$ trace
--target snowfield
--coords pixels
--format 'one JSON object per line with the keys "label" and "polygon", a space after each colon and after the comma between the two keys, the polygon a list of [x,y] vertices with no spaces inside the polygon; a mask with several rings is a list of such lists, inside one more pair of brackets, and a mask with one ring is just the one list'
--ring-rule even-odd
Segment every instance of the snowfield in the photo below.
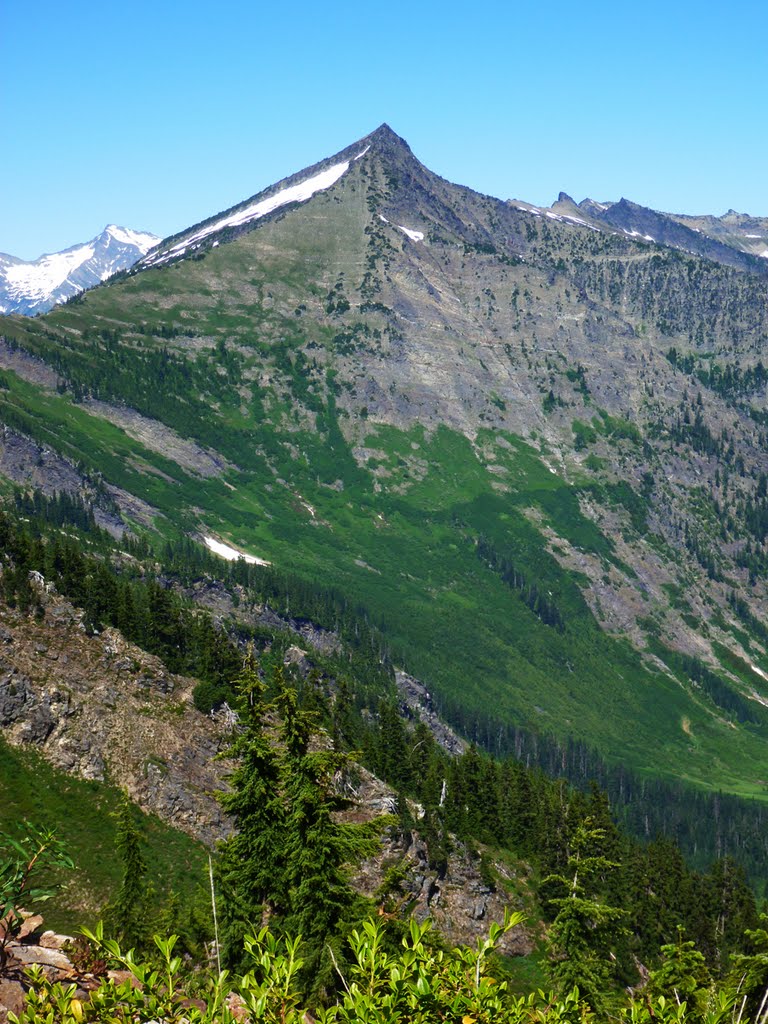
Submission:
{"label": "snowfield", "polygon": [[203,539],[205,544],[212,552],[229,561],[235,561],[241,558],[248,564],[253,564],[266,566],[272,564],[271,562],[249,554],[239,551],[228,545],[209,536],[204,536]]}
{"label": "snowfield", "polygon": [[396,226],[409,237],[413,241],[423,241],[425,236],[423,232],[413,230],[401,225]]}
{"label": "snowfield", "polygon": [[[305,202],[318,192],[328,189],[340,179],[349,168],[350,162],[345,160],[326,169],[300,183],[284,188],[271,197],[261,200],[216,221],[185,238],[169,249],[143,262],[145,266],[154,266],[185,254],[188,250],[198,248],[201,241],[212,234],[228,227],[236,227],[261,218],[279,208],[290,203]],[[365,149],[355,159],[359,159],[366,153]]]}

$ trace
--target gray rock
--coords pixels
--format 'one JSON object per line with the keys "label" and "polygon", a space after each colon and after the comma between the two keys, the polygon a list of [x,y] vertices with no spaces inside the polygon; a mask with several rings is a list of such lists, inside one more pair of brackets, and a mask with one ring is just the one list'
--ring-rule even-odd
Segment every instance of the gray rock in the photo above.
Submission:
{"label": "gray rock", "polygon": [[72,971],[72,964],[60,950],[36,945],[16,945],[13,949],[13,957],[27,967],[36,964],[46,968],[53,968],[57,970]]}
{"label": "gray rock", "polygon": [[0,726],[7,726],[17,721],[27,708],[31,701],[32,695],[30,680],[25,676],[12,671],[0,678]]}
{"label": "gray rock", "polygon": [[18,738],[23,742],[27,743],[42,744],[50,735],[54,728],[56,720],[47,698],[30,712],[18,733]]}

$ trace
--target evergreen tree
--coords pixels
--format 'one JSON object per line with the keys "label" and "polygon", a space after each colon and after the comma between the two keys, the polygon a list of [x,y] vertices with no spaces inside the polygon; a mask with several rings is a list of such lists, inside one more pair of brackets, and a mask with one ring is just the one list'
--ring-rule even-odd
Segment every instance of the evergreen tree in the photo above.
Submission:
{"label": "evergreen tree", "polygon": [[[375,852],[382,821],[357,824],[340,822],[335,814],[350,803],[340,795],[339,778],[350,769],[352,756],[324,746],[317,734],[317,713],[300,708],[296,690],[286,682],[282,665],[276,665],[270,687],[277,697],[274,703],[265,702],[266,686],[260,676],[250,648],[237,684],[241,730],[225,754],[237,762],[229,778],[231,791],[221,798],[224,808],[234,817],[235,833],[222,844],[218,873],[221,896],[221,934],[223,962],[231,968],[242,967],[243,937],[257,932],[267,921],[305,939],[303,978],[307,989],[317,994],[332,984],[333,963],[329,948],[341,959],[342,936],[361,917],[363,902],[350,885],[347,866]],[[270,722],[277,719],[274,735],[270,735]]]}
{"label": "evergreen tree", "polygon": [[376,756],[376,771],[395,788],[408,788],[411,782],[409,756],[408,758],[410,742],[396,704],[391,700],[380,700],[378,711],[378,728],[379,732]]}
{"label": "evergreen tree", "polygon": [[559,909],[548,935],[548,952],[551,978],[561,993],[567,993],[577,987],[583,1000],[596,1012],[604,1011],[607,995],[616,971],[616,962],[612,947],[621,934],[624,911],[606,902],[601,895],[601,882],[620,865],[609,860],[598,850],[605,839],[605,830],[596,827],[588,817],[576,828],[567,862],[567,873],[550,876],[543,882],[561,889],[562,895],[549,899]]}
{"label": "evergreen tree", "polygon": [[662,996],[671,1003],[686,1004],[685,1020],[695,1024],[699,1024],[704,1018],[711,979],[703,954],[697,950],[693,941],[683,939],[683,931],[681,927],[678,931],[678,938],[675,943],[663,945],[660,951],[663,958],[659,967],[650,974],[648,988],[649,994],[655,998]]}
{"label": "evergreen tree", "polygon": [[123,794],[120,808],[117,814],[116,850],[123,867],[123,875],[120,887],[113,901],[105,908],[104,915],[105,925],[115,938],[126,948],[143,946],[148,937],[148,891],[144,880],[148,867],[142,850],[143,839],[134,819],[134,812],[127,794]]}
{"label": "evergreen tree", "polygon": [[223,756],[234,759],[236,764],[229,778],[231,790],[222,797],[222,806],[234,818],[235,832],[221,846],[217,873],[221,890],[221,938],[223,963],[233,968],[241,965],[243,954],[243,937],[250,930],[253,934],[273,915],[282,915],[286,909],[285,869],[286,815],[281,792],[282,773],[279,755],[267,734],[267,717],[273,707],[264,700],[266,687],[260,678],[253,651],[249,647],[240,676],[236,681],[241,730]]}
{"label": "evergreen tree", "polygon": [[351,756],[325,747],[310,749],[316,727],[316,714],[299,708],[295,690],[285,683],[281,666],[275,671],[275,684],[279,690],[277,704],[281,719],[280,738],[283,749],[283,784],[287,809],[285,859],[285,882],[289,909],[285,923],[288,932],[302,935],[305,945],[304,982],[315,998],[332,984],[333,958],[342,959],[342,935],[362,914],[365,905],[349,883],[348,866],[376,852],[383,821],[375,820],[365,824],[341,822],[333,815],[350,804],[339,793],[339,779],[351,766]]}

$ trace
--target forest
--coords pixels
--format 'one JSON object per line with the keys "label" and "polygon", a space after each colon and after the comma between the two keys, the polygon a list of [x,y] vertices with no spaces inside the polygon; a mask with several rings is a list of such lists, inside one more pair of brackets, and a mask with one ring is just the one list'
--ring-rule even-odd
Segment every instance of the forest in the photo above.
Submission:
{"label": "forest", "polygon": [[[426,724],[405,713],[393,683],[386,637],[360,607],[348,607],[339,593],[307,587],[266,567],[224,564],[187,539],[152,552],[144,539],[119,545],[96,526],[90,509],[77,499],[19,492],[0,516],[1,594],[7,606],[40,622],[46,614],[34,573],[81,609],[86,632],[112,625],[174,670],[200,679],[194,698],[201,714],[227,701],[241,723],[227,752],[233,765],[223,803],[236,828],[215,850],[212,879],[218,911],[216,937],[209,907],[158,898],[143,852],[141,828],[127,799],[117,809],[116,856],[122,865],[122,883],[81,937],[83,962],[122,966],[141,982],[137,989],[105,979],[85,1002],[71,989],[35,978],[22,1021],[235,1020],[224,994],[235,990],[253,1020],[324,1020],[483,1021],[629,1019],[760,1020],[768,974],[768,939],[756,894],[765,878],[757,808],[690,790],[671,791],[610,769],[586,749],[557,747],[544,736],[484,734],[482,722],[462,730],[475,741],[458,758],[441,749]],[[408,918],[409,897],[401,864],[393,863],[376,895],[364,898],[352,885],[352,867],[375,852],[385,831],[406,851],[417,835],[426,845],[430,870],[443,878],[457,852],[472,859],[489,890],[506,885],[499,861],[528,865],[534,902],[495,925],[476,950],[450,948],[432,928]],[[344,642],[344,654],[321,657],[307,677],[285,667],[283,656],[290,637],[279,629],[218,622],[189,598],[189,585],[205,580],[230,586],[241,607],[263,605],[333,631]],[[56,896],[45,867],[67,868],[68,855],[45,829],[29,826],[18,835],[4,835],[0,890],[4,912]],[[388,783],[395,795],[392,814],[360,822],[343,817],[350,804],[339,781],[354,774],[361,764]],[[719,830],[696,867],[656,818],[637,828],[638,788],[649,806],[658,802],[670,822],[689,822],[688,844],[697,845],[695,827]],[[526,966],[496,950],[499,938],[525,918],[537,936],[535,956]],[[478,553],[528,602],[532,594],[523,577],[481,541]]]}

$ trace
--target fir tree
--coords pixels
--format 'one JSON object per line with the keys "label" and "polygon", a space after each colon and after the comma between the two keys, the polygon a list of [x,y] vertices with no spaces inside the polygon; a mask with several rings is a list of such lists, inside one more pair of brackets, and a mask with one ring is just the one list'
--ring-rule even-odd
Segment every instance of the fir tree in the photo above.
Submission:
{"label": "fir tree", "polygon": [[120,808],[117,814],[116,850],[123,867],[123,875],[120,887],[113,901],[105,908],[104,915],[105,925],[124,948],[140,947],[148,938],[148,891],[144,880],[148,867],[142,850],[143,838],[135,822],[133,809],[127,794],[123,794]]}
{"label": "fir tree", "polygon": [[384,820],[375,820],[365,824],[340,822],[334,814],[350,804],[339,792],[338,778],[352,766],[350,755],[315,744],[320,749],[310,749],[316,726],[316,715],[299,708],[295,691],[285,683],[281,669],[277,668],[274,681],[279,689],[277,703],[281,718],[280,738],[283,748],[283,783],[287,808],[285,860],[289,910],[285,926],[292,934],[301,934],[305,943],[305,960],[303,975],[308,988],[315,997],[330,986],[333,976],[333,957],[341,958],[341,937],[363,913],[364,903],[349,883],[348,866],[376,852]]}
{"label": "fir tree", "polygon": [[683,940],[683,928],[678,928],[678,937],[675,943],[663,945],[660,951],[663,958],[659,967],[650,974],[648,986],[649,995],[656,999],[662,996],[671,1003],[679,1005],[684,1002],[686,1006],[685,1020],[691,1024],[698,1024],[704,1019],[711,978],[702,953],[696,949],[694,942]]}
{"label": "fir tree", "polygon": [[576,828],[568,859],[567,873],[550,876],[541,884],[559,885],[563,895],[549,899],[559,909],[548,935],[548,953],[552,980],[563,994],[577,987],[582,998],[597,1013],[605,1008],[606,996],[616,971],[616,960],[612,948],[621,933],[624,911],[604,901],[600,892],[600,881],[619,866],[598,851],[605,838],[605,830],[595,827],[591,819],[587,819]]}
{"label": "fir tree", "polygon": [[234,759],[237,763],[229,778],[231,791],[222,797],[222,806],[234,818],[235,832],[220,847],[218,877],[223,899],[221,914],[223,963],[231,967],[240,966],[243,954],[243,935],[250,930],[253,934],[273,915],[282,915],[285,911],[285,837],[286,816],[281,791],[282,773],[279,755],[266,733],[267,717],[273,707],[264,700],[266,688],[259,675],[253,649],[249,647],[241,673],[235,684],[238,696],[238,708],[242,729],[223,756]]}

